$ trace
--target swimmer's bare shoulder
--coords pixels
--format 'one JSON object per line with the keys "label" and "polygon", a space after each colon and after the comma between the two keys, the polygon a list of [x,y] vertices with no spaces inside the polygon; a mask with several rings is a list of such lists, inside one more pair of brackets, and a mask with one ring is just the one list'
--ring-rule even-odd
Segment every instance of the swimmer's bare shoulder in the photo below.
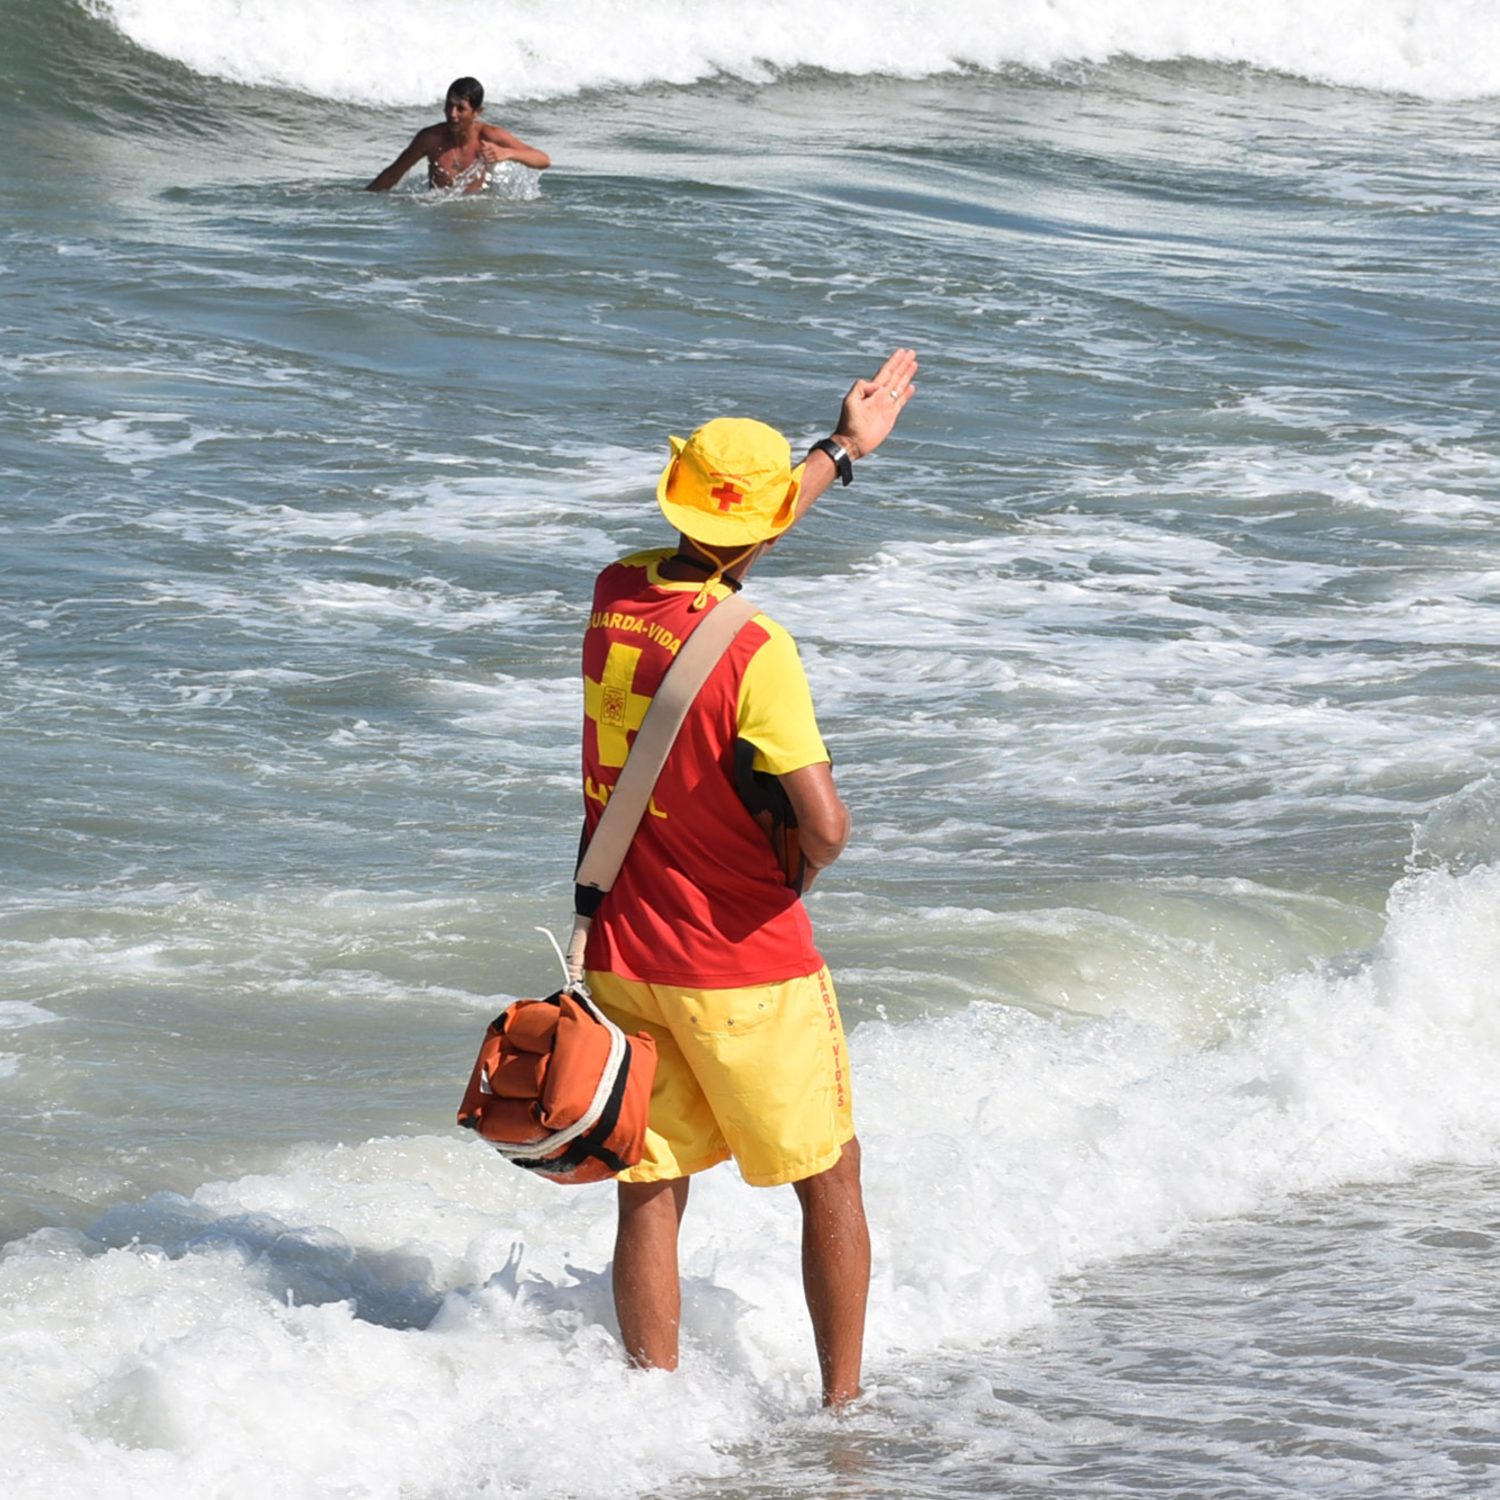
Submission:
{"label": "swimmer's bare shoulder", "polygon": [[425,158],[431,166],[448,142],[448,128],[443,122],[419,130],[405,149],[393,162],[366,185],[366,191],[383,192],[394,188],[412,167]]}
{"label": "swimmer's bare shoulder", "polygon": [[535,170],[545,170],[551,166],[551,158],[547,153],[523,141],[512,133],[496,125],[486,123],[480,125],[480,153],[488,163],[494,164],[505,161],[516,161]]}

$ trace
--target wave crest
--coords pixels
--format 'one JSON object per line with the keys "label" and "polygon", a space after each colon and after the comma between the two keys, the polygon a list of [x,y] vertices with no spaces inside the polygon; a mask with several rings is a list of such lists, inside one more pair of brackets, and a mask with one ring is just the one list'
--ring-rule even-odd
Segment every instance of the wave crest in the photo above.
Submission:
{"label": "wave crest", "polygon": [[1110,0],[1020,0],[1001,9],[979,0],[961,4],[912,3],[908,0],[643,0],[624,8],[610,0],[581,0],[563,9],[535,1],[510,5],[502,28],[491,0],[338,0],[311,8],[295,0],[81,0],[85,7],[141,47],[209,76],[365,103],[406,106],[434,102],[454,75],[473,72],[497,98],[555,99],[590,90],[690,84],[721,75],[759,83],[799,68],[821,68],[850,75],[927,76],[958,70],[1043,70],[1079,63],[1196,61],[1269,70],[1328,84],[1446,99],[1500,94],[1500,14],[1485,0],[1339,0],[1308,8],[1292,0],[1228,0],[1209,8],[1191,0],[1146,0],[1123,8]]}

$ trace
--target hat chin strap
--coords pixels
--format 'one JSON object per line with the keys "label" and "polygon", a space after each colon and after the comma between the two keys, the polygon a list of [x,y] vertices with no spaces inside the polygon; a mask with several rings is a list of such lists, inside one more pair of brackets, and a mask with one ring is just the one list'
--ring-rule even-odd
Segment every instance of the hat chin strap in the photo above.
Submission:
{"label": "hat chin strap", "polygon": [[736,567],[767,544],[764,540],[753,542],[750,546],[731,558],[722,560],[707,551],[691,537],[684,534],[684,538],[706,561],[714,564],[714,568],[705,581],[689,607],[691,611],[699,611],[706,607],[714,584],[719,582],[726,571]]}

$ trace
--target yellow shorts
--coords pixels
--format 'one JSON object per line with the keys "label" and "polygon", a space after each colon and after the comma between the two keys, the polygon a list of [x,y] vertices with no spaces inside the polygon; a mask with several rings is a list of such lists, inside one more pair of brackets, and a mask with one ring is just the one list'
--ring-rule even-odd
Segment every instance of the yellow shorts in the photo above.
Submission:
{"label": "yellow shorts", "polygon": [[844,1032],[827,968],[809,977],[749,988],[696,990],[631,981],[606,972],[589,972],[585,979],[598,1005],[628,1033],[644,1029],[657,1040],[658,1056],[644,1158],[618,1178],[627,1182],[655,1182],[688,1176],[733,1156],[748,1184],[770,1186],[801,1180],[831,1168],[854,1133],[849,1069]]}

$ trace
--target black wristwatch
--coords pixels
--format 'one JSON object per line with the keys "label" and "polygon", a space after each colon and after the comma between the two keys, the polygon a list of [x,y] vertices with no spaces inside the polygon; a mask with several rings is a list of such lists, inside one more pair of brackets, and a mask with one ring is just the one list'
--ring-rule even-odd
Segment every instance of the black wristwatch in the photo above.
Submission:
{"label": "black wristwatch", "polygon": [[850,486],[853,479],[852,463],[848,452],[834,437],[828,437],[813,444],[809,450],[809,454],[820,451],[826,454],[835,466],[839,479],[844,487]]}

